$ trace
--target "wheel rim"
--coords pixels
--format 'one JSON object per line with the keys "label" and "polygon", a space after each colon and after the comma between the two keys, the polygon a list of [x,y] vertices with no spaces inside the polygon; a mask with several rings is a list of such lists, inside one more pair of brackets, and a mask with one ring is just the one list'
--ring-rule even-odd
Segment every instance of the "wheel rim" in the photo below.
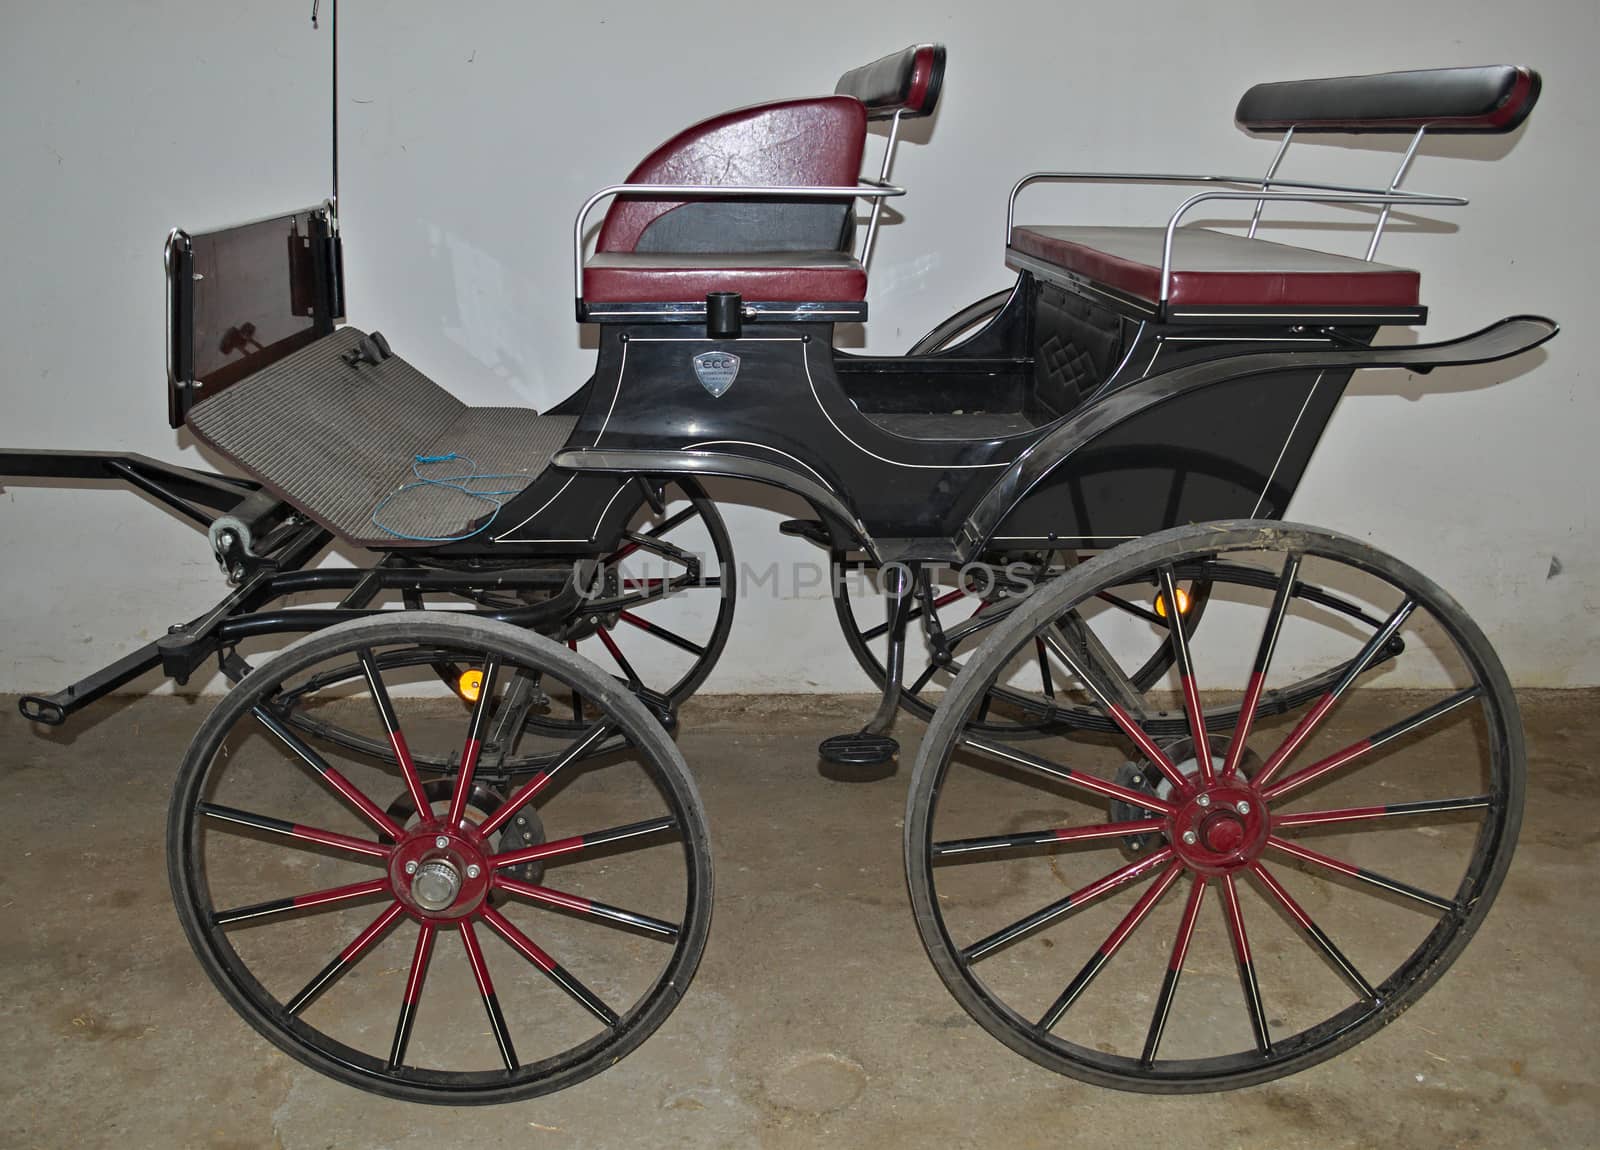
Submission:
{"label": "wheel rim", "polygon": [[[1286,525],[1174,531],[1129,545],[1068,576],[996,632],[937,715],[919,757],[906,824],[907,865],[920,932],[943,979],[971,1014],[1002,1041],[1051,1069],[1110,1086],[1168,1092],[1229,1088],[1293,1073],[1358,1041],[1403,1011],[1442,973],[1481,922],[1507,866],[1520,816],[1523,758],[1515,704],[1493,651],[1456,604],[1422,576],[1353,540]],[[1185,564],[1233,552],[1254,552],[1273,561],[1274,591],[1250,604],[1262,624],[1244,645],[1254,649],[1231,707],[1204,707],[1194,643],[1174,641],[1175,703],[1196,747],[1207,736],[1226,735],[1225,752],[1174,763],[1140,719],[1121,707],[1102,667],[1067,649],[1063,674],[1077,676],[1133,754],[1131,775],[1166,779],[1167,799],[1089,761],[1121,749],[1083,745],[1020,750],[962,727],[992,669],[1052,618],[1113,581],[1150,574],[1169,591]],[[1261,702],[1281,638],[1302,646],[1325,612],[1296,594],[1311,567],[1334,568],[1390,596],[1373,627],[1336,636],[1355,651],[1336,658],[1332,686],[1268,730]],[[1368,719],[1368,699],[1354,685],[1374,670],[1404,673],[1390,639],[1402,633],[1430,638],[1405,650],[1444,663],[1448,646],[1458,681],[1430,689],[1427,699],[1382,704],[1405,715],[1349,738],[1338,725]],[[1138,808],[1142,818],[1119,820],[1073,807],[1066,793]],[[997,834],[971,834],[962,817],[1006,821],[1003,797],[1015,786],[1013,826]],[[1020,885],[1017,893],[978,897],[1000,879],[978,877],[986,867]],[[1446,740],[1454,759],[1421,758],[1428,740]],[[1249,614],[1219,581],[1229,618]],[[1025,891],[1055,896],[1019,916]],[[1225,639],[1229,624],[1215,617],[1202,635]],[[1369,918],[1391,933],[1375,940],[1360,925]],[[1241,770],[1241,756],[1253,743],[1260,766]],[[1271,979],[1259,971],[1265,936]],[[1129,1010],[1129,993],[1155,1005]]]}
{"label": "wheel rim", "polygon": [[[180,776],[169,823],[169,861],[179,915],[207,972],[246,1020],[288,1053],[316,1069],[373,1092],[427,1102],[472,1103],[544,1094],[606,1068],[643,1041],[679,1000],[699,961],[709,920],[710,868],[701,805],[676,750],[644,709],[591,666],[553,643],[508,626],[409,612],[404,619],[359,621],[304,640],[246,678],[202,727]],[[365,697],[326,703],[343,709],[366,705],[394,745],[397,771],[383,771],[371,758],[341,759],[337,742],[304,737],[271,708],[276,689],[318,665],[353,654],[372,670]],[[540,770],[512,785],[489,738],[516,670],[559,680],[591,697],[601,715],[581,736],[549,739]],[[472,707],[399,695],[370,652],[418,643],[482,670],[483,689]],[[454,726],[461,760],[442,801],[415,765],[411,745],[442,741]],[[504,829],[528,805],[536,803],[542,843],[506,843]],[[530,883],[526,867],[534,862],[547,870]]]}
{"label": "wheel rim", "polygon": [[[931,719],[942,697],[978,647],[1024,596],[1010,596],[997,582],[987,592],[970,581],[961,586],[960,573],[948,570],[930,601],[955,658],[947,668],[935,664],[926,643],[917,639],[927,609],[921,602],[910,609],[902,707],[924,721]],[[1027,737],[1059,728],[1111,729],[1103,714],[1057,696],[1042,644],[1030,654],[1020,654],[1016,662],[1028,664],[1029,686],[1038,689],[1037,698],[1002,683],[986,695],[969,722],[970,729]],[[881,593],[852,596],[852,577],[874,569],[835,550],[831,558],[831,585],[837,617],[850,649],[876,686],[881,689],[886,671],[874,643],[881,647],[888,626],[878,617],[883,614]],[[1168,625],[1147,608],[1121,597],[1113,606],[1160,626],[1151,654],[1128,677],[1141,693],[1158,684],[1171,666],[1172,652],[1164,638]],[[1184,625],[1191,635],[1200,624],[1209,594],[1209,581],[1196,572],[1182,584]],[[1028,593],[1072,568],[1057,565],[1052,552],[1041,562],[1031,562]],[[987,564],[990,571],[1004,571],[1011,559],[1003,556]]]}

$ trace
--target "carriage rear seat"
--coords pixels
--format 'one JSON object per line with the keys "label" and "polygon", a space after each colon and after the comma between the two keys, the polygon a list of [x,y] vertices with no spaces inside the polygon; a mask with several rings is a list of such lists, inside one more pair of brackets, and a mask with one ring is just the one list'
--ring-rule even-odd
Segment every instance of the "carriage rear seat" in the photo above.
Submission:
{"label": "carriage rear seat", "polygon": [[[1184,227],[1175,231],[1167,310],[1175,319],[1199,309],[1291,309],[1297,312],[1347,312],[1351,309],[1415,311],[1420,307],[1418,271],[1197,227]],[[1108,288],[1135,307],[1154,313],[1159,301],[1165,227],[1064,227],[1035,225],[1014,227],[1007,253],[1008,267],[1050,275],[1053,270],[1094,288]]]}
{"label": "carriage rear seat", "polygon": [[738,292],[748,303],[858,302],[866,299],[867,276],[860,262],[848,251],[797,251],[722,253],[621,252],[605,251],[591,255],[584,265],[584,299],[591,303],[687,302],[704,299],[711,292]]}

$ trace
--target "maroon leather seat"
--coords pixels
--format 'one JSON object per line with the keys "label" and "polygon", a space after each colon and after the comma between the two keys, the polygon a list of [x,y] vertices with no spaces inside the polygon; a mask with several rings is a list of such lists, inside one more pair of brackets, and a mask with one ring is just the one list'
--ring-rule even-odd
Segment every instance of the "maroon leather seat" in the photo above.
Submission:
{"label": "maroon leather seat", "polygon": [[[1175,232],[1168,298],[1169,307],[1415,308],[1419,303],[1420,276],[1416,271],[1203,228],[1184,227]],[[1154,305],[1159,300],[1164,227],[1087,227],[1019,226],[1013,229],[1008,255],[1009,265],[1022,268],[1030,258]]]}
{"label": "maroon leather seat", "polygon": [[[584,304],[696,303],[712,292],[738,292],[746,304],[858,303],[866,299],[867,276],[853,253],[854,198],[731,201],[715,199],[653,201],[636,192],[613,200],[581,274]],[[725,113],[687,128],[655,149],[627,177],[628,184],[854,188],[859,181],[868,120],[898,115],[911,117],[931,115],[941,88],[945,51],[937,45],[917,45],[845,74],[834,95],[774,102]]]}

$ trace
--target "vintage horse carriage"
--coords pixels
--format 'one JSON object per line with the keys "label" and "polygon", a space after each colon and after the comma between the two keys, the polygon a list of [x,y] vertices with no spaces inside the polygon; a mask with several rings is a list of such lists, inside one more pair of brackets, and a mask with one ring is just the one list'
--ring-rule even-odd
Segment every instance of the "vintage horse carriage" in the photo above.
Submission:
{"label": "vintage horse carriage", "polygon": [[[839,349],[834,325],[866,320],[868,271],[901,122],[934,112],[945,50],[923,44],[845,74],[832,95],[749,106],[686,128],[584,204],[573,227],[576,317],[599,331],[594,375],[553,410],[467,407],[401,357],[405,341],[347,325],[337,198],[251,225],[169,236],[169,415],[248,478],[115,453],[0,451],[0,476],[125,482],[203,527],[232,589],[215,607],[66,690],[22,699],[24,716],[51,725],[155,667],[180,682],[216,663],[234,685],[201,726],[178,774],[167,834],[172,889],[181,921],[206,972],[241,1016],[294,1058],[363,1090],[430,1103],[496,1102],[560,1089],[608,1067],[651,1034],[684,995],[707,940],[713,888],[704,813],[669,731],[721,651],[734,612],[733,550],[702,478],[747,479],[798,494],[815,512],[784,527],[824,548],[836,570],[879,574],[887,613],[865,622],[836,590],[845,635],[883,694],[864,728],[825,741],[820,755],[843,772],[892,770],[897,709],[927,718],[905,820],[906,868],[916,922],[939,975],[979,1024],[1030,1059],[1089,1081],[1148,1092],[1222,1089],[1270,1079],[1330,1057],[1395,1018],[1439,976],[1482,920],[1507,868],[1521,812],[1524,760],[1516,703],[1492,649],[1450,596],[1409,567],[1345,535],[1279,522],[1348,379],[1361,367],[1415,371],[1507,359],[1552,337],[1553,322],[1520,316],[1441,344],[1381,344],[1384,327],[1423,323],[1418,273],[1372,260],[1392,210],[1464,203],[1399,187],[1418,147],[1433,132],[1510,132],[1534,107],[1540,80],[1521,67],[1463,68],[1256,86],[1238,104],[1240,127],[1284,134],[1264,177],[1037,172],[1017,181],[1005,214],[1013,288],[961,310],[900,357]],[[1039,180],[1200,183],[1161,226],[1018,225],[1018,196]],[[1411,142],[1387,188],[1295,181],[1278,174],[1289,141],[1320,132],[1407,133]],[[1364,259],[1259,239],[1264,207],[1328,202],[1377,212]],[[1364,684],[1389,677],[1428,696],[1398,719],[1296,767]],[[1394,953],[1347,956],[1320,923],[1346,909],[1382,921]],[[1263,992],[1247,923],[1294,939],[1270,953],[1290,992]],[[1114,954],[1154,966],[1143,991],[1091,995]],[[1251,210],[1244,232],[1180,226],[1194,207],[1222,203]],[[1398,834],[1403,880],[1362,862],[1365,842]],[[1449,776],[1407,759],[1423,737],[1455,740]],[[439,934],[457,934],[471,979],[439,970]],[[402,980],[344,977],[387,946]],[[309,566],[335,540],[372,558],[358,567]],[[860,176],[871,122],[889,126],[876,177]],[[1197,927],[1208,890],[1224,910],[1216,932]],[[251,643],[295,632],[301,640],[258,656]],[[655,644],[680,662],[645,661],[630,644]],[[1223,960],[1215,970],[1197,957],[1209,936]],[[1175,930],[1135,932],[1164,913]]]}

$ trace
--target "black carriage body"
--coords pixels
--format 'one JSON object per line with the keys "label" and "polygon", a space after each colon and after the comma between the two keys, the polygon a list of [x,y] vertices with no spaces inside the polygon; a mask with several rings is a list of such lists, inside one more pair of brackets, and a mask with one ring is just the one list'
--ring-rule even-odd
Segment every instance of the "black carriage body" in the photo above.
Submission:
{"label": "black carriage body", "polygon": [[[1015,501],[984,540],[972,540],[966,520],[1003,474],[1057,431],[1111,398],[1180,367],[1280,347],[1283,340],[1324,349],[1370,342],[1372,328],[1313,336],[1286,328],[1197,330],[1138,323],[1023,274],[1006,305],[981,332],[954,350],[934,356],[862,357],[833,349],[828,324],[754,324],[738,339],[715,339],[688,325],[608,325],[602,329],[598,368],[568,450],[557,456],[558,465],[665,473],[681,469],[774,482],[812,499],[828,523],[853,529],[843,546],[881,546],[895,558],[971,559],[975,546],[1097,548],[1171,525],[1215,518],[1281,515],[1349,377],[1350,370],[1289,369],[1183,392],[1117,419],[1062,454],[1048,480]],[[737,357],[737,376],[719,396],[699,381],[694,360],[707,354]]]}

